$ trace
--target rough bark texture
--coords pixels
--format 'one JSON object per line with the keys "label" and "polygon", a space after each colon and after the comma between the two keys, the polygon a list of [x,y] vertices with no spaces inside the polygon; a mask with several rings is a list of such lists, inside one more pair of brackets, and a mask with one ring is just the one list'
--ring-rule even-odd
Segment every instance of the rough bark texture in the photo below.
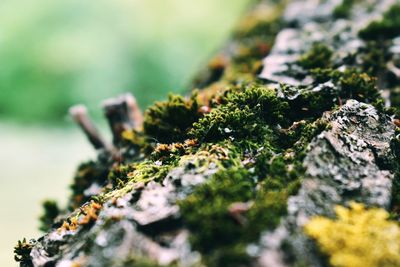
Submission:
{"label": "rough bark texture", "polygon": [[[267,1],[258,1],[238,26],[227,45],[196,78],[193,86],[196,90],[190,97],[170,96],[167,101],[157,103],[144,113],[144,122],[133,98],[127,95],[105,102],[104,109],[114,136],[112,146],[101,138],[82,107],[72,109],[72,113],[99,153],[98,159],[81,165],[71,186],[73,193],[67,208],[60,210],[54,202],[46,202],[42,223],[46,234],[38,240],[22,241],[15,247],[16,259],[23,266],[324,266],[358,266],[357,259],[367,266],[400,266],[400,229],[398,225],[400,206],[399,158],[400,148],[398,111],[400,78],[400,4],[394,0],[319,0]],[[353,241],[359,237],[370,243],[391,233],[385,244],[378,242],[371,252],[362,243],[342,241],[342,254],[313,231],[318,227],[320,233],[328,229],[327,222],[336,223],[353,212],[344,208],[350,205],[358,213],[345,222]],[[352,225],[370,210],[382,214],[382,224],[363,225],[361,230]],[[347,233],[333,230],[330,234],[334,243]]]}

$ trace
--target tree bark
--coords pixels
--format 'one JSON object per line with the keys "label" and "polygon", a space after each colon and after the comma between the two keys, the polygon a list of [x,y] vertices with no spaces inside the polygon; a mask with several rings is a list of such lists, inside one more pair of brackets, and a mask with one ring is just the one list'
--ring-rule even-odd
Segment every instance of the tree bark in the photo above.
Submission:
{"label": "tree bark", "polygon": [[[85,114],[75,117],[98,152],[98,159],[81,165],[71,187],[73,192],[68,207],[60,210],[47,202],[42,228],[48,231],[37,240],[19,242],[15,249],[16,259],[23,266],[310,266],[358,266],[358,259],[370,266],[397,266],[400,262],[400,230],[398,225],[400,208],[399,156],[400,148],[398,111],[400,82],[400,5],[394,0],[365,1],[307,0],[280,1],[266,0],[256,2],[236,28],[227,44],[194,80],[191,93],[189,97],[172,96],[166,101],[156,103],[144,113],[144,120],[133,98],[127,95],[105,102],[104,109],[113,134],[113,145],[106,143]],[[383,214],[379,223],[357,225],[368,212]],[[327,231],[328,239],[314,233],[315,226],[319,227],[317,233]],[[391,236],[387,237],[388,228],[381,225],[391,225]],[[373,252],[365,243],[375,243]],[[345,237],[344,224],[349,230]],[[334,248],[341,241],[340,250]]]}

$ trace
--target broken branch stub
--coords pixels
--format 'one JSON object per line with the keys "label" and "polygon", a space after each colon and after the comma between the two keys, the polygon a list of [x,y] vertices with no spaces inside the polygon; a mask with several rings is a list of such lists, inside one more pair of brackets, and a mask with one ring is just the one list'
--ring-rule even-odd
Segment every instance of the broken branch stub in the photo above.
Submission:
{"label": "broken branch stub", "polygon": [[104,101],[103,104],[104,113],[109,123],[113,136],[113,141],[114,145],[118,145],[121,142],[122,134],[125,131],[134,129],[138,129],[141,127],[143,120],[142,113],[140,109],[137,104],[136,100],[132,94],[126,93],[128,94],[121,95],[115,98],[111,98]]}
{"label": "broken branch stub", "polygon": [[104,140],[90,118],[88,114],[87,109],[84,105],[75,105],[69,109],[69,113],[73,119],[80,127],[84,132],[88,139],[95,149],[98,149],[107,148],[106,142]]}

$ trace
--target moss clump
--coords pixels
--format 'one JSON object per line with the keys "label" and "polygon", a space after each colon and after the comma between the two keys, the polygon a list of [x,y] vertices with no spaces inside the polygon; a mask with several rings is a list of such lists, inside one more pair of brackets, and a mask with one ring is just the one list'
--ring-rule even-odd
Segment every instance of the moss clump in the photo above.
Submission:
{"label": "moss clump", "polygon": [[347,18],[350,16],[351,12],[353,6],[357,0],[342,0],[342,2],[340,5],[336,6],[333,12],[333,16],[336,18]]}
{"label": "moss clump", "polygon": [[[243,202],[251,200],[254,193],[254,180],[251,174],[248,170],[241,168],[231,168],[233,169],[221,171],[214,175],[210,181],[196,189],[194,193],[179,203],[183,217],[191,230],[195,234],[192,239],[192,243],[195,249],[199,249],[202,252],[211,252],[218,247],[223,246],[232,245],[237,240],[241,233],[241,228],[230,215],[228,211],[229,205],[235,202]],[[213,205],[205,205],[209,201]]]}
{"label": "moss clump", "polygon": [[395,167],[394,165],[395,172],[395,176],[393,180],[392,191],[391,212],[391,216],[396,219],[400,221],[400,128],[396,128],[395,136],[391,141],[391,149],[393,152],[395,159]]}
{"label": "moss clump", "polygon": [[21,267],[33,267],[32,261],[31,260],[30,253],[35,243],[35,241],[31,239],[28,243],[25,238],[21,241],[18,241],[17,245],[14,248],[14,252],[15,256],[14,257],[15,261],[19,262]]}
{"label": "moss clump", "polygon": [[376,77],[387,70],[386,64],[389,60],[389,53],[387,53],[387,48],[382,43],[375,41],[368,41],[366,48],[360,51],[361,57],[362,66],[362,70],[372,76]]}
{"label": "moss clump", "polygon": [[378,21],[371,22],[367,27],[363,29],[359,32],[359,36],[363,39],[368,40],[373,40],[390,39],[400,35],[400,4],[395,4],[384,14],[382,19]]}
{"label": "moss clump", "polygon": [[114,189],[117,188],[123,188],[128,182],[139,183],[143,183],[145,184],[151,181],[161,181],[166,175],[170,169],[174,164],[163,164],[163,162],[149,160],[145,160],[145,161],[123,165],[115,166],[111,171],[108,178]]}
{"label": "moss clump", "polygon": [[[266,186],[262,183],[257,187],[257,175],[242,167],[234,167],[216,173],[208,182],[196,188],[193,194],[178,203],[181,209],[183,219],[192,233],[191,242],[194,248],[205,255],[204,259],[207,266],[233,266],[237,266],[249,260],[249,256],[245,252],[246,244],[256,240],[263,230],[274,228],[279,223],[280,219],[286,212],[287,197],[291,192],[283,187],[290,187],[281,180],[281,186],[273,189]],[[213,205],[204,204],[208,202]]]}
{"label": "moss clump", "polygon": [[315,79],[317,83],[323,83],[329,81],[331,81],[339,88],[337,96],[343,100],[348,99],[354,99],[363,102],[372,104],[376,107],[381,110],[382,108],[382,99],[380,96],[378,89],[376,85],[376,78],[370,76],[366,73],[363,73],[354,68],[350,68],[343,71],[335,70],[328,68],[325,69],[317,68],[311,70],[311,73]]}
{"label": "moss clump", "polygon": [[221,98],[220,97],[211,112],[207,114],[197,122],[193,124],[193,127],[188,134],[199,140],[204,141],[221,140],[230,136],[236,138],[256,138],[269,133],[268,124],[272,124],[276,125],[286,122],[285,114],[289,107],[287,102],[277,97],[275,91],[266,87],[258,85],[250,85],[235,89],[227,90]]}
{"label": "moss clump", "polygon": [[193,123],[199,119],[200,115],[198,103],[196,99],[196,95],[194,95],[189,99],[185,99],[184,97],[176,95],[170,95],[168,100],[163,102],[157,102],[145,112],[144,123],[144,132],[149,136],[156,139],[157,142],[168,143],[176,142],[185,140],[187,130]]}
{"label": "moss clump", "polygon": [[400,266],[400,228],[398,223],[388,220],[390,214],[382,209],[375,208],[367,210],[363,205],[352,202],[349,209],[341,206],[335,208],[337,219],[335,220],[317,216],[311,219],[305,227],[305,232],[311,237],[316,240],[321,250],[329,256],[331,265],[339,267],[354,267],[369,266],[373,267],[384,266]]}
{"label": "moss clump", "polygon": [[50,200],[46,200],[43,204],[44,213],[40,218],[40,225],[39,229],[44,232],[46,232],[51,229],[52,226],[56,217],[60,214],[60,210],[56,201]]}
{"label": "moss clump", "polygon": [[109,168],[110,162],[93,161],[89,161],[80,165],[76,173],[73,184],[70,187],[72,191],[71,199],[69,205],[69,209],[73,210],[89,200],[90,200],[91,196],[84,193],[92,184],[97,184],[102,187],[108,181],[107,177],[109,173],[110,167]]}
{"label": "moss clump", "polygon": [[305,119],[314,119],[322,115],[323,112],[329,110],[336,104],[338,104],[338,94],[337,90],[329,87],[325,87],[316,93],[309,89],[301,86],[294,86],[282,84],[281,89],[285,96],[289,96],[293,93],[297,95],[293,100],[289,101],[290,108],[286,118],[290,118],[290,121],[297,121]]}
{"label": "moss clump", "polygon": [[315,43],[310,50],[299,59],[298,64],[304,68],[306,69],[310,69],[328,67],[331,65],[331,60],[333,53],[331,49],[324,44],[320,43]]}

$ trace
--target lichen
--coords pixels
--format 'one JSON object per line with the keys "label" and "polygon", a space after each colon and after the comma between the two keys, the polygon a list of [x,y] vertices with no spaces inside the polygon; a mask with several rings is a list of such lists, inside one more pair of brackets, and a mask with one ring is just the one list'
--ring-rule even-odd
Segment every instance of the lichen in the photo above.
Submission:
{"label": "lichen", "polygon": [[315,217],[310,220],[305,227],[305,232],[311,237],[317,241],[322,251],[328,255],[332,266],[339,266],[343,267],[348,266],[355,267],[360,266],[396,266],[400,265],[400,228],[397,223],[389,220],[389,213],[382,209],[372,208],[367,210],[363,204],[352,202],[349,209],[339,205],[335,208],[337,219],[335,220],[323,217]]}
{"label": "lichen", "polygon": [[314,217],[305,225],[305,232],[318,243],[320,249],[329,256],[329,261],[332,266],[343,267],[372,266],[400,266],[400,228],[397,222],[388,220],[390,214],[382,209],[374,208],[366,209],[363,204],[352,202],[349,209],[339,205],[335,208],[337,219],[331,219],[323,217]]}

